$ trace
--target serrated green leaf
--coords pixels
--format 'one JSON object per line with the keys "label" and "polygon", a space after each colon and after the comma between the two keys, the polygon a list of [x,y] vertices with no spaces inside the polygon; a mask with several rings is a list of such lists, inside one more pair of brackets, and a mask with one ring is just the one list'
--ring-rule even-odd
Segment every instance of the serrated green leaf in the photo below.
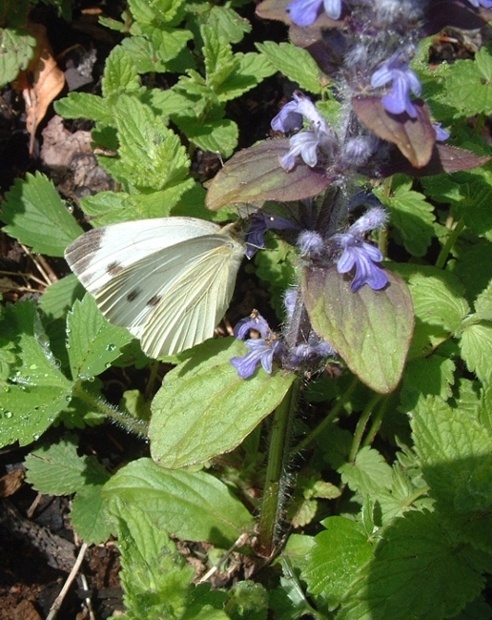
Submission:
{"label": "serrated green leaf", "polygon": [[466,603],[476,598],[483,586],[482,569],[469,549],[455,540],[441,523],[437,514],[413,512],[397,519],[381,533],[382,537],[375,550],[375,559],[359,572],[359,579],[353,583],[342,602],[342,606],[337,615],[337,620],[387,620],[391,618],[417,618],[421,620],[436,620],[456,615]]}
{"label": "serrated green leaf", "polygon": [[331,610],[337,607],[352,582],[357,577],[358,571],[364,564],[372,558],[372,546],[364,529],[360,524],[345,518],[336,516],[324,519],[323,524],[327,529],[317,535],[314,539],[314,545],[309,552],[308,563],[302,572],[301,577],[306,583],[310,592],[321,597]]}
{"label": "serrated green leaf", "polygon": [[0,55],[0,86],[4,86],[15,79],[18,75],[19,71],[26,69],[30,60],[33,56],[36,40],[31,35],[24,31],[12,28],[0,28],[0,49],[3,51]]}
{"label": "serrated green leaf", "polygon": [[490,282],[487,287],[477,298],[475,304],[475,317],[479,320],[492,321],[492,282]]}
{"label": "serrated green leaf", "polygon": [[106,484],[102,495],[112,502],[121,501],[130,506],[137,506],[147,514],[156,528],[187,540],[202,541],[206,540],[219,545],[229,546],[247,529],[252,526],[252,518],[244,507],[229,491],[227,486],[211,475],[201,471],[193,472],[182,470],[173,471],[163,469],[148,459],[140,459],[129,464],[117,472]]}
{"label": "serrated green leaf", "polygon": [[298,47],[290,43],[276,43],[272,41],[264,41],[266,42],[256,44],[257,49],[264,54],[270,63],[274,66],[276,70],[281,72],[291,80],[299,85],[302,89],[315,94],[320,94],[326,86],[327,79],[320,70],[314,59],[307,50]]}
{"label": "serrated green leaf", "polygon": [[1,397],[0,410],[0,445],[4,446],[17,441],[23,446],[37,439],[54,421],[71,400],[72,384],[60,371],[53,355],[33,303],[27,302],[6,307],[2,324],[2,336],[7,340],[15,343],[16,362],[10,379],[11,383],[5,386]]}
{"label": "serrated green leaf", "polygon": [[65,97],[54,102],[56,112],[65,118],[84,118],[110,125],[112,124],[112,116],[111,111],[106,102],[103,98],[92,94],[72,92]]}
{"label": "serrated green leaf", "polygon": [[451,273],[431,266],[417,265],[392,264],[391,267],[407,279],[411,293],[416,317],[427,324],[442,327],[453,334],[460,331],[462,321],[468,314],[470,310],[467,302],[464,298],[464,287],[460,280]]}
{"label": "serrated green leaf", "polygon": [[157,52],[152,42],[145,36],[134,35],[123,40],[121,46],[132,59],[138,74],[165,72],[167,68],[166,64],[157,56]]}
{"label": "serrated green leaf", "polygon": [[75,275],[71,274],[48,286],[39,301],[39,306],[42,311],[48,320],[52,321],[63,317],[65,313],[72,305],[76,299],[81,299],[84,295],[85,291]]}
{"label": "serrated green leaf", "polygon": [[385,289],[376,291],[366,285],[356,292],[351,291],[349,279],[338,273],[336,267],[332,266],[326,269],[316,268],[305,270],[302,283],[304,301],[314,330],[335,348],[351,370],[360,378],[362,382],[377,392],[386,393],[393,391],[400,380],[413,333],[414,319],[411,297],[406,285],[398,276],[388,271],[389,284]]}
{"label": "serrated green leaf", "polygon": [[52,256],[62,256],[67,245],[74,240],[83,232],[60,198],[51,181],[39,172],[34,175],[27,173],[25,180],[17,179],[13,187],[6,195],[6,200],[2,206],[2,219],[7,225],[2,230],[21,242],[32,247],[34,251]]}
{"label": "serrated green leaf", "polygon": [[135,20],[144,24],[150,24],[161,25],[171,23],[178,13],[181,6],[186,0],[129,0],[128,4]]}
{"label": "serrated green leaf", "polygon": [[396,227],[398,232],[397,240],[401,241],[409,253],[415,256],[424,256],[434,236],[434,221],[433,206],[427,202],[424,195],[411,189],[413,181],[409,180],[401,183],[394,189],[390,197],[385,197],[382,191],[378,192],[378,197],[389,209],[391,216],[391,225]]}
{"label": "serrated green leaf", "polygon": [[219,36],[232,43],[239,43],[243,38],[245,33],[251,32],[251,25],[248,20],[240,16],[231,8],[227,6],[212,6],[207,18],[207,22],[211,27]]}
{"label": "serrated green leaf", "polygon": [[492,322],[477,324],[467,326],[463,331],[460,341],[460,348],[461,354],[466,363],[468,369],[473,372],[483,381],[489,381],[492,376],[492,359],[490,353],[492,349]]}
{"label": "serrated green leaf", "polygon": [[466,283],[466,287],[469,298],[474,299],[487,287],[490,280],[490,267],[492,264],[492,244],[482,239],[466,251],[460,257],[460,261],[456,264],[455,274],[460,278],[462,282]]}
{"label": "serrated green leaf", "polygon": [[454,380],[455,363],[450,359],[445,358],[437,354],[412,361],[408,363],[402,385],[402,393],[401,400],[404,408],[412,409],[413,405],[420,394],[438,396],[445,400],[451,397]]}
{"label": "serrated green leaf", "polygon": [[76,301],[67,317],[67,332],[68,336],[67,345],[69,353],[71,371],[74,379],[84,379],[91,378],[100,374],[106,370],[116,358],[120,356],[121,348],[132,340],[131,334],[125,329],[110,324],[103,316],[99,310],[92,296],[87,294],[82,301]]}
{"label": "serrated green leaf", "polygon": [[294,375],[277,371],[270,376],[261,368],[252,378],[245,380],[238,377],[237,372],[230,362],[231,357],[246,355],[245,344],[233,339],[222,339],[207,342],[195,348],[193,358],[182,363],[166,375],[166,380],[152,403],[152,415],[149,431],[151,442],[151,452],[154,460],[164,467],[179,468],[195,463],[205,462],[214,456],[232,450],[268,415],[280,404],[295,379]]}
{"label": "serrated green leaf", "polygon": [[82,490],[88,486],[95,486],[104,484],[110,477],[107,471],[93,456],[78,456],[76,442],[73,438],[69,437],[56,444],[46,445],[34,451],[26,457],[25,463],[27,470],[26,479],[36,490],[44,494],[57,495],[69,495]]}
{"label": "serrated green leaf", "polygon": [[177,136],[169,129],[165,125],[163,121],[153,113],[150,107],[143,104],[136,98],[126,95],[121,95],[113,107],[120,145],[119,153],[122,159],[118,161],[122,181],[143,189],[161,190],[183,182],[188,176],[190,163],[184,147]]}
{"label": "serrated green leaf", "polygon": [[468,116],[473,116],[480,113],[492,114],[492,89],[491,85],[492,75],[492,59],[490,47],[483,47],[475,54],[475,60],[457,60],[449,69],[449,75],[445,83],[446,91],[446,102],[457,110],[455,116],[463,115]]}
{"label": "serrated green leaf", "polygon": [[102,92],[105,99],[123,92],[128,92],[137,91],[140,87],[140,81],[135,64],[130,54],[121,46],[115,46],[107,58],[105,64],[104,75],[102,81]]}
{"label": "serrated green leaf", "polygon": [[206,73],[206,83],[215,93],[218,88],[234,70],[237,63],[237,59],[232,51],[231,45],[224,39],[219,37],[218,33],[209,26],[203,25],[200,30],[204,44],[202,50],[204,58]]}
{"label": "serrated green leaf", "polygon": [[385,461],[383,456],[377,450],[367,447],[363,447],[359,452],[356,457],[355,463],[346,463],[337,469],[342,476],[342,481],[347,484],[351,489],[364,495],[375,496],[383,489],[390,489],[392,485],[392,469]]}
{"label": "serrated green leaf", "polygon": [[72,502],[71,515],[71,522],[78,536],[87,544],[99,544],[107,541],[114,531],[114,527],[109,521],[106,508],[106,502],[101,493],[103,487],[103,483],[95,485],[88,485],[78,492]]}
{"label": "serrated green leaf", "polygon": [[[417,407],[413,412],[412,426],[416,450],[422,462],[422,471],[425,479],[431,488],[431,494],[446,505],[451,505],[458,513],[486,509],[492,507],[492,441],[486,429],[457,409],[451,408],[438,398],[420,399]],[[488,476],[483,477],[488,471]]]}
{"label": "serrated green leaf", "polygon": [[118,544],[121,555],[122,571],[120,575],[122,585],[125,591],[125,604],[129,612],[129,618],[136,620],[142,618],[153,620],[160,618],[181,618],[189,598],[188,588],[194,572],[191,566],[184,566],[183,558],[177,553],[174,543],[170,540],[165,530],[156,526],[154,515],[148,513],[140,507],[135,505],[128,506],[122,501],[114,501],[112,506],[118,532]]}
{"label": "serrated green leaf", "polygon": [[222,118],[224,119],[212,120],[207,118],[202,121],[194,116],[180,116],[176,119],[176,123],[181,131],[185,134],[187,138],[197,146],[205,151],[219,153],[226,157],[231,156],[238,143],[239,132],[237,124],[233,120]]}
{"label": "serrated green leaf", "polygon": [[275,70],[266,58],[261,54],[250,52],[245,54],[234,54],[237,62],[234,70],[229,75],[215,90],[219,101],[223,102],[231,100],[238,97],[247,92],[261,83],[263,79],[275,73]]}
{"label": "serrated green leaf", "polygon": [[476,600],[466,605],[466,607],[457,615],[453,617],[453,620],[491,620],[492,616],[492,609],[489,604],[486,603],[482,596],[479,596]]}

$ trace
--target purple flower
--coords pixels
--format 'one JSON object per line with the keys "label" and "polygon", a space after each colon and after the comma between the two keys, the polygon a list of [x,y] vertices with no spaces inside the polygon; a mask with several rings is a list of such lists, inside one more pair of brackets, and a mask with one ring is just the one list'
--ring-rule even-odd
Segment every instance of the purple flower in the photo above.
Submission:
{"label": "purple flower", "polygon": [[346,233],[336,234],[331,238],[337,248],[344,250],[337,262],[337,271],[342,274],[347,273],[355,268],[355,276],[351,285],[351,289],[354,293],[367,283],[374,290],[381,290],[388,282],[388,277],[385,271],[374,263],[383,261],[383,256],[378,248],[364,241],[363,234],[371,230],[382,227],[388,218],[383,208],[377,207],[371,209],[354,223]]}
{"label": "purple flower", "polygon": [[274,215],[269,215],[259,211],[254,215],[248,232],[246,236],[246,255],[250,260],[258,249],[264,249],[265,235],[266,231],[271,229],[280,230],[298,229],[299,225],[284,218]]}
{"label": "purple flower", "polygon": [[326,247],[325,241],[318,232],[306,230],[300,234],[297,240],[297,245],[301,252],[301,255],[314,258],[321,256]]}
{"label": "purple flower", "polygon": [[477,8],[480,6],[487,9],[492,8],[492,0],[468,0],[473,6]]}
{"label": "purple flower", "polygon": [[[437,122],[433,122],[432,125],[436,133],[436,140],[439,141],[443,141],[447,140],[450,136],[450,133],[441,127],[441,123]],[[490,1],[492,5],[492,0],[490,0]]]}
{"label": "purple flower", "polygon": [[287,9],[293,22],[300,27],[308,26],[314,23],[321,12],[323,6],[327,15],[336,21],[341,15],[341,0],[295,0],[287,6]]}
{"label": "purple flower", "polygon": [[303,118],[306,118],[312,125],[325,127],[325,122],[310,99],[299,93],[293,92],[293,101],[291,101],[284,106],[271,122],[271,127],[276,131],[287,133],[293,130],[299,130],[303,124]]}
{"label": "purple flower", "polygon": [[232,364],[236,369],[240,378],[246,379],[253,375],[259,362],[266,372],[271,374],[274,355],[280,355],[282,348],[282,344],[277,338],[276,334],[272,332],[266,321],[255,309],[250,316],[238,322],[234,330],[236,338],[240,339],[244,339],[251,330],[258,332],[262,338],[249,338],[245,343],[250,350],[244,357],[234,357],[230,360]]}
{"label": "purple flower", "polygon": [[382,97],[382,104],[387,111],[394,114],[399,114],[406,112],[412,118],[417,118],[417,111],[410,98],[410,91],[418,97],[421,93],[421,85],[416,74],[410,69],[406,60],[402,59],[401,55],[395,55],[383,63],[373,74],[371,78],[371,87],[376,88],[384,86],[391,82],[392,86],[391,91]]}

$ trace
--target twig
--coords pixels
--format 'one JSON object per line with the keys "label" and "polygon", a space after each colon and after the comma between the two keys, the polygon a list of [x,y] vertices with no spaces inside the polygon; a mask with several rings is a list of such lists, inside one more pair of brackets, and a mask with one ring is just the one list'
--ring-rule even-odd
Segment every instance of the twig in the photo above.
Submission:
{"label": "twig", "polygon": [[[95,620],[95,615],[92,606],[92,602],[90,597],[86,595],[85,600],[85,601],[89,615],[90,620]],[[80,573],[80,577],[84,591],[88,591],[88,585],[86,577],[84,573]]]}
{"label": "twig", "polygon": [[220,560],[216,565],[211,568],[201,577],[197,583],[199,585],[205,582],[217,572],[219,568],[232,554],[237,548],[242,546],[246,544],[249,539],[249,534],[243,532],[235,542],[220,559]]}
{"label": "twig", "polygon": [[57,281],[58,278],[53,270],[45,258],[41,255],[34,256],[29,248],[21,244],[22,248],[31,259],[35,265],[38,270],[42,275],[45,279],[45,284],[49,285]]}
{"label": "twig", "polygon": [[83,559],[88,547],[87,543],[83,543],[81,547],[74,565],[62,589],[50,608],[50,612],[46,618],[46,620],[54,620],[72,583],[76,576],[82,563]]}

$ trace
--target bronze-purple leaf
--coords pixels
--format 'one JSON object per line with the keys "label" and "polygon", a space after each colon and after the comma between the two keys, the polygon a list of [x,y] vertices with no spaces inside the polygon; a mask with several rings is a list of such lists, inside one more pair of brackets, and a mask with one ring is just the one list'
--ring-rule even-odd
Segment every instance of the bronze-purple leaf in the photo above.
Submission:
{"label": "bronze-purple leaf", "polygon": [[437,133],[431,123],[427,106],[421,101],[411,101],[417,112],[417,116],[414,120],[406,113],[396,115],[386,111],[380,97],[353,97],[352,102],[354,111],[363,124],[381,138],[396,145],[404,156],[408,159],[415,168],[421,168],[427,164],[431,157]]}
{"label": "bronze-purple leaf", "polygon": [[390,159],[389,163],[381,165],[378,170],[379,174],[384,177],[397,173],[402,173],[414,176],[421,177],[472,169],[485,164],[490,161],[492,157],[488,156],[480,156],[470,151],[445,144],[436,143],[430,160],[427,165],[419,169],[413,168],[409,161],[404,158],[397,151]]}
{"label": "bronze-purple leaf", "polygon": [[304,271],[302,284],[304,301],[314,330],[335,348],[351,370],[364,383],[377,392],[388,393],[394,390],[400,381],[413,333],[414,325],[414,317],[413,306],[409,290],[405,282],[393,272],[388,271],[389,284],[382,290],[374,290],[367,285],[355,292],[350,289],[351,278],[338,273],[335,265],[328,268],[311,268]]}
{"label": "bronze-purple leaf", "polygon": [[280,166],[279,158],[287,153],[289,149],[289,139],[278,139],[263,142],[252,147],[238,152],[229,160],[212,181],[207,194],[206,205],[211,210],[218,210],[229,204],[272,200],[277,201],[294,201],[316,196],[326,189],[331,183],[333,179],[329,177],[323,168],[310,168],[300,160],[296,164],[295,168],[287,172]]}

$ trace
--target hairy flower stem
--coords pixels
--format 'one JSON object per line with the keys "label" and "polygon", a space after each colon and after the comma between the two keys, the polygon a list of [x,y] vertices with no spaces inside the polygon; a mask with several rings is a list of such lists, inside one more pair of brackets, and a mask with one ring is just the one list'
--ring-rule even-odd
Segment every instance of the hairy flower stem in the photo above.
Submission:
{"label": "hairy flower stem", "polygon": [[143,438],[147,438],[147,434],[148,426],[143,420],[139,420],[124,412],[120,411],[100,397],[92,394],[85,389],[80,382],[77,382],[73,391],[73,396],[78,398],[88,405],[94,410],[103,414],[113,422],[124,428],[125,430]]}
{"label": "hairy flower stem", "polygon": [[281,403],[274,412],[271,430],[269,453],[264,490],[260,512],[258,543],[258,553],[264,557],[270,557],[274,551],[285,494],[285,487],[284,480],[286,467],[289,455],[289,444],[295,412],[297,407],[300,385],[300,379],[296,379]]}
{"label": "hairy flower stem", "polygon": [[333,408],[323,421],[297,445],[291,451],[292,456],[294,456],[311,445],[318,436],[326,430],[332,422],[336,419],[343,408],[348,401],[358,385],[360,383],[358,378],[354,376],[353,380],[346,391],[336,403]]}

